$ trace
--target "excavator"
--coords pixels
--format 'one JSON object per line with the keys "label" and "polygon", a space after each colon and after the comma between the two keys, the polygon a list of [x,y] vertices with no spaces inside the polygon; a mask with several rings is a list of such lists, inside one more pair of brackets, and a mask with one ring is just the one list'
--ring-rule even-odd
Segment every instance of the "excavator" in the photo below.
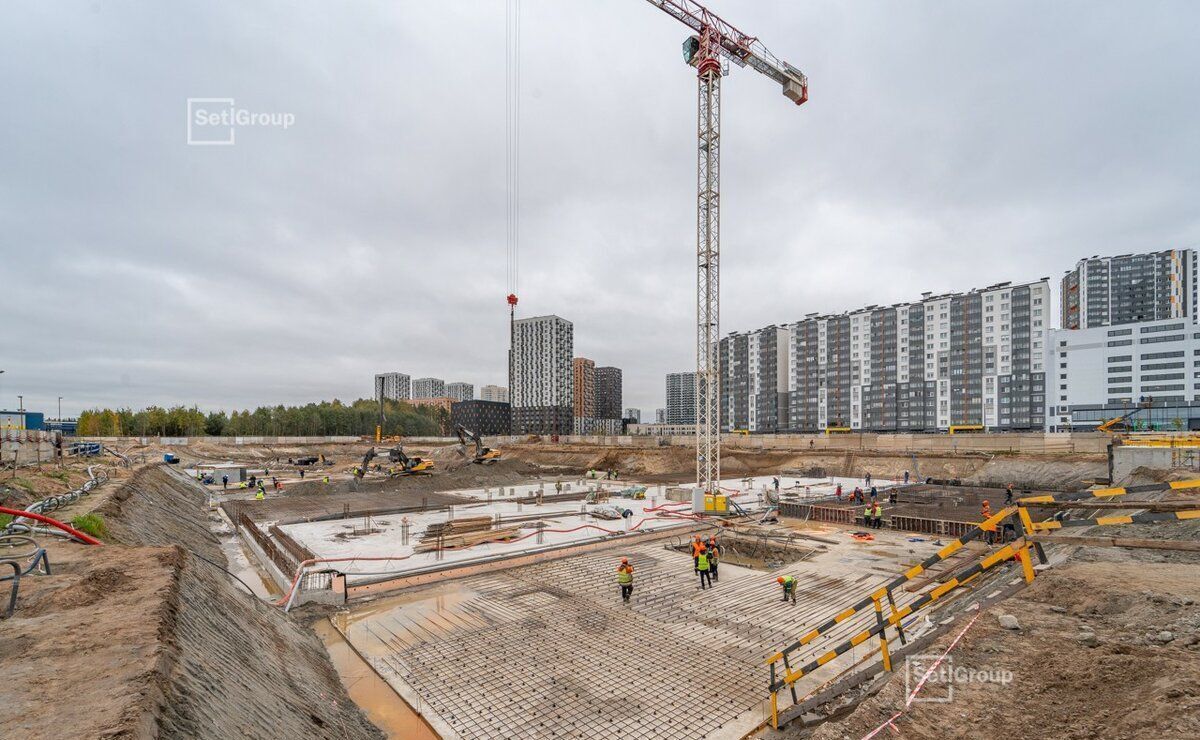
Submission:
{"label": "excavator", "polygon": [[388,450],[389,460],[397,466],[389,469],[391,475],[396,476],[419,475],[428,475],[432,473],[434,465],[432,460],[428,460],[418,457],[410,457],[405,454],[401,446],[398,445]]}
{"label": "excavator", "polygon": [[465,457],[468,440],[474,445],[474,456],[472,462],[478,464],[491,464],[501,457],[500,451],[491,449],[483,445],[481,435],[466,429],[459,424],[455,430],[459,440],[461,450]]}

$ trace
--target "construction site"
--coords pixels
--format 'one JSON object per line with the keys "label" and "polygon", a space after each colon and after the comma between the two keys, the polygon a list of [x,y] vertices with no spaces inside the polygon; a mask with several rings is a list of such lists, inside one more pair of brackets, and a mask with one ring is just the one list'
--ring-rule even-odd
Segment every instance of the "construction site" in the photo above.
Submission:
{"label": "construction site", "polygon": [[[575,383],[591,376],[587,414],[549,394],[572,383],[572,325],[557,315],[518,319],[519,3],[508,3],[508,275],[506,299],[508,386],[475,415],[508,431],[483,435],[451,419],[456,400],[438,393],[385,397],[381,374],[376,397],[361,413],[337,400],[295,415],[315,428],[328,408],[366,416],[374,432],[344,425],[309,436],[249,436],[218,421],[250,425],[252,414],[193,410],[196,432],[67,432],[60,405],[57,429],[29,428],[22,395],[0,442],[0,738],[396,738],[424,740],[906,738],[1200,738],[1200,411],[1200,381],[1194,397],[1135,395],[1133,343],[1150,344],[1136,383],[1200,379],[1200,350],[1170,349],[1200,338],[1181,323],[1110,329],[1072,347],[1128,353],[1069,368],[1113,397],[1104,404],[1077,403],[1068,393],[1065,341],[1052,345],[1049,278],[836,315],[811,314],[789,326],[721,337],[720,169],[723,79],[767,86],[799,116],[809,113],[809,78],[751,34],[692,0],[649,0],[654,19],[682,33],[688,97],[695,93],[696,128],[678,137],[695,160],[694,253],[685,234],[695,304],[684,313],[696,371],[688,373],[689,418],[633,432],[620,401],[620,368],[599,368],[617,398],[611,413],[597,412],[594,362],[580,357]],[[328,325],[288,313],[303,329],[302,352],[341,368],[338,307],[324,295],[387,268],[351,243],[352,272],[288,255],[305,311],[329,310]],[[256,346],[271,327],[204,294],[196,303],[252,326],[258,337],[228,340],[188,327],[196,351],[218,346],[221,362],[270,360],[275,346]],[[414,314],[399,333],[405,361],[458,331]],[[1167,310],[1182,312],[1193,263],[1173,252],[1159,261],[1175,271]],[[451,280],[414,258],[401,289]],[[440,433],[393,432],[401,414]],[[814,268],[796,282],[852,282]],[[133,381],[121,369],[109,398],[124,399]],[[638,296],[658,315],[659,286]],[[1070,308],[1086,318],[1077,278]],[[255,238],[223,232],[241,250]],[[161,280],[183,295],[188,278]],[[149,300],[137,311],[171,313]],[[726,98],[749,110],[758,99]]]}
{"label": "construction site", "polygon": [[[1200,568],[1200,439],[1093,434],[962,438],[942,452],[948,438],[912,439],[908,451],[859,448],[852,437],[821,438],[822,450],[801,438],[725,439],[724,458],[740,475],[723,478],[708,501],[694,487],[694,447],[637,448],[586,439],[500,443],[486,463],[455,441],[403,449],[433,464],[420,474],[396,474],[371,442],[280,440],[235,445],[215,440],[106,440],[104,456],[21,466],[3,484],[4,510],[17,512],[2,543],[8,588],[0,661],[12,737],[59,737],[66,726],[83,736],[540,738],[599,737],[865,737],[882,726],[916,737],[970,737],[981,724],[1001,723],[1020,736],[1194,737],[1200,727]],[[702,589],[692,549],[696,537],[715,540],[719,569]],[[97,539],[58,525],[92,512],[106,528]],[[633,567],[632,594],[623,601],[616,576],[623,560]],[[864,521],[875,492],[883,522]],[[264,497],[241,482],[272,480]],[[1033,703],[1062,716],[1052,720],[1029,711]]]}

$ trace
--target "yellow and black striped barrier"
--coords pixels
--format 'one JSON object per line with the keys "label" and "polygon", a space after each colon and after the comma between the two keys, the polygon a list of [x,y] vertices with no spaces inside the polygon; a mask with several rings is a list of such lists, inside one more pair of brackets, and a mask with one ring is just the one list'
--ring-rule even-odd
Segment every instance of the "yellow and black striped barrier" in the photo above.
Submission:
{"label": "yellow and black striped barrier", "polygon": [[1152,493],[1179,490],[1200,489],[1200,479],[1194,480],[1167,482],[1124,487],[1112,487],[1068,493],[1050,494],[1028,497],[1017,499],[1017,503],[1028,506],[1035,506],[1040,503],[1053,503],[1077,501],[1083,501],[1094,498],[1108,498],[1130,494]]}
{"label": "yellow and black striped barrier", "polygon": [[769,659],[771,673],[770,690],[771,694],[773,725],[778,729],[778,691],[786,687],[794,689],[794,684],[798,680],[876,635],[880,637],[885,670],[890,670],[890,655],[887,648],[886,627],[891,626],[899,628],[901,621],[916,612],[934,603],[952,591],[963,586],[984,572],[1019,555],[1026,580],[1031,582],[1034,576],[1028,550],[1029,542],[1022,536],[960,572],[950,579],[899,610],[895,610],[885,618],[882,614],[881,602],[879,598],[868,599],[870,603],[874,603],[877,616],[876,623],[854,635],[847,640],[802,666],[793,670],[786,666],[781,676],[777,675],[776,662],[787,660],[788,649]]}
{"label": "yellow and black striped barrier", "polygon": [[891,591],[925,572],[928,568],[958,552],[966,543],[978,538],[986,531],[995,531],[999,523],[1018,512],[1017,507],[1004,508],[959,538],[947,544],[936,553],[921,563],[910,568],[896,578],[866,596],[858,602],[806,633],[797,640],[770,657],[767,662],[773,663],[784,659],[785,655],[811,642],[837,625],[851,618],[871,605],[876,599],[887,598]]}

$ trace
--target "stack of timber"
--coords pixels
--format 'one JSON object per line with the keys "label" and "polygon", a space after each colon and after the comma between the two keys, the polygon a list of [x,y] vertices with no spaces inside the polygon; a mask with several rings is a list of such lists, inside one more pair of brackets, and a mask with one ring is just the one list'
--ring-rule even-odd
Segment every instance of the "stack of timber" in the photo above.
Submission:
{"label": "stack of timber", "polygon": [[508,540],[520,535],[520,527],[512,527],[493,529],[493,521],[491,516],[478,516],[459,519],[429,525],[420,542],[414,548],[415,552],[428,552],[440,549],[447,549],[473,546],[485,542]]}

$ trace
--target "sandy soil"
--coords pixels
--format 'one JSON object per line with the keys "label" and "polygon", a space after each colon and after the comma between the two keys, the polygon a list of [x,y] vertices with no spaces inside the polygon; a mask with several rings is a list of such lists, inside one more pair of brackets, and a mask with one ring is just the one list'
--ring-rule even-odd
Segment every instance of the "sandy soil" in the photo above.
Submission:
{"label": "sandy soil", "polygon": [[16,612],[0,631],[0,706],[5,707],[5,736],[28,738],[89,737],[275,737],[376,738],[382,736],[350,700],[316,635],[275,608],[249,595],[209,560],[224,565],[224,556],[207,527],[203,494],[158,468],[141,470],[101,506],[111,533],[110,543],[95,547],[45,540],[55,575],[23,578]]}
{"label": "sandy soil", "polygon": [[[901,738],[972,738],[991,733],[1000,736],[1040,738],[1194,738],[1200,736],[1200,570],[1194,564],[1150,562],[1110,550],[1097,562],[1086,554],[1039,576],[1035,583],[1014,597],[981,614],[950,655],[956,668],[1011,672],[1011,683],[979,681],[955,684],[952,699],[946,703],[914,702],[906,713],[893,722]],[[814,738],[861,738],[902,709],[906,698],[903,669],[883,689],[844,720],[819,726]],[[1000,613],[1016,616],[1020,630],[1002,629],[997,621]],[[940,656],[958,632],[957,628],[926,652]],[[928,686],[928,697],[945,696],[944,687]],[[886,728],[878,737],[897,736]]]}

